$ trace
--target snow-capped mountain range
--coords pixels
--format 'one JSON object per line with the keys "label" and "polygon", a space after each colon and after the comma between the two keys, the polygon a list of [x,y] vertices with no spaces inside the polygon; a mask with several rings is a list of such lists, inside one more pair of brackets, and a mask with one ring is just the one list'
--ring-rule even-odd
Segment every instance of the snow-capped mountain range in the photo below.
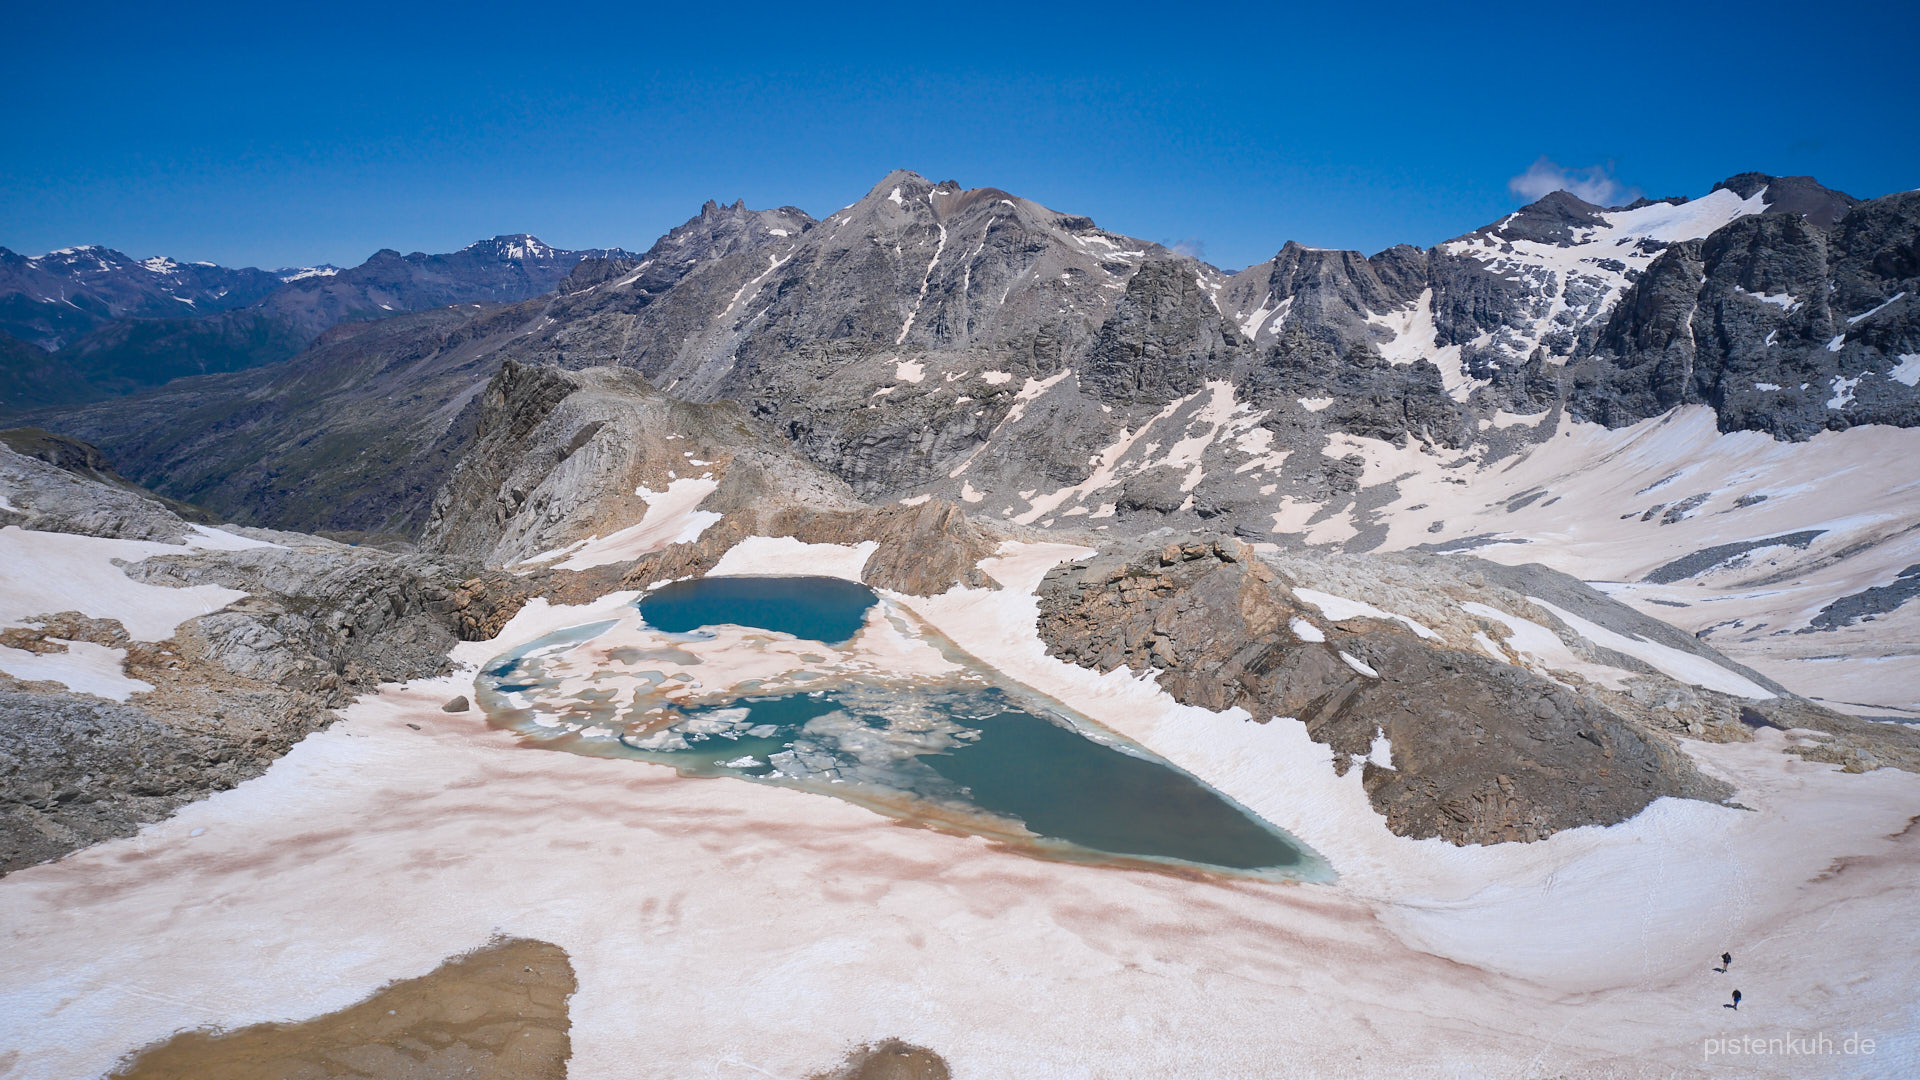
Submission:
{"label": "snow-capped mountain range", "polygon": [[[1617,587],[1632,602],[1825,699],[1920,716],[1920,689],[1892,660],[1920,650],[1920,616],[1892,595],[1920,555],[1920,505],[1910,468],[1920,435],[1920,192],[1860,201],[1804,178],[1735,175],[1701,196],[1599,208],[1559,191],[1484,228],[1426,250],[1400,245],[1373,255],[1286,245],[1273,259],[1233,274],[1011,194],[898,172],[830,216],[711,204],[640,257],[586,262],[554,292],[503,309],[439,308],[326,340],[284,367],[227,375],[48,420],[105,448],[133,478],[261,525],[417,534],[434,491],[472,440],[475,395],[500,364],[633,368],[676,399],[737,402],[869,501],[951,499],[972,515],[1012,526],[1096,536],[1174,525],[1358,551],[1421,548],[1548,564]],[[378,301],[388,272],[414,288],[469,252],[423,260],[384,253],[354,271],[296,282],[304,309],[347,318],[337,290]],[[483,256],[490,266],[522,240],[505,237]],[[297,498],[276,477],[302,477]]]}
{"label": "snow-capped mountain range", "polygon": [[524,233],[478,241],[457,252],[434,255],[383,250],[353,269],[324,265],[264,270],[179,261],[161,255],[140,260],[95,244],[28,257],[0,248],[0,334],[17,342],[5,348],[34,358],[31,364],[0,373],[0,403],[12,408],[86,399],[148,386],[183,375],[249,367],[290,357],[332,325],[459,303],[513,303],[551,290],[582,260],[626,258],[618,249],[578,251],[558,250]]}

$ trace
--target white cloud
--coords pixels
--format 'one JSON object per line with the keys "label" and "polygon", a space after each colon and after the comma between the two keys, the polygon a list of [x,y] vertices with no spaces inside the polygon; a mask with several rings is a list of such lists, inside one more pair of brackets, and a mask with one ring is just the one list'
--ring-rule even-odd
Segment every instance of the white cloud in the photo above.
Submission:
{"label": "white cloud", "polygon": [[1554,191],[1563,190],[1587,202],[1601,206],[1620,205],[1640,196],[1639,189],[1622,184],[1612,175],[1611,166],[1596,165],[1581,169],[1569,169],[1561,166],[1542,155],[1524,172],[1510,179],[1507,186],[1512,194],[1529,202],[1537,200]]}
{"label": "white cloud", "polygon": [[1176,253],[1204,260],[1205,256],[1206,244],[1204,240],[1194,237],[1189,237],[1173,242],[1169,242],[1164,245]]}

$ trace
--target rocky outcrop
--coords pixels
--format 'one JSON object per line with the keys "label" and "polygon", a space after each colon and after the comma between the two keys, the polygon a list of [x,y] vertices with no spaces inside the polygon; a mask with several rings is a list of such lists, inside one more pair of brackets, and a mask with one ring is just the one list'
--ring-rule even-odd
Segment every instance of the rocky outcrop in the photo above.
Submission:
{"label": "rocky outcrop", "polygon": [[[141,823],[162,819],[180,805],[230,787],[262,770],[314,726],[315,715],[299,716],[286,723],[211,732],[166,722],[139,706],[67,693],[56,687],[47,692],[0,689],[0,874],[45,861],[102,840],[133,834]],[[0,675],[0,684],[16,682]]]}
{"label": "rocky outcrop", "polygon": [[944,1059],[929,1049],[911,1044],[899,1039],[887,1039],[864,1045],[852,1051],[838,1067],[811,1075],[810,1080],[949,1080],[951,1073]]}
{"label": "rocky outcrop", "polygon": [[979,561],[993,554],[1003,538],[972,522],[955,504],[935,499],[911,507],[895,505],[849,514],[820,514],[793,534],[806,542],[857,542],[864,538],[878,543],[863,569],[862,580],[870,586],[918,596],[938,595],[957,584],[973,587],[998,587],[976,568]]}
{"label": "rocky outcrop", "polygon": [[0,527],[13,525],[38,531],[171,542],[179,542],[191,532],[191,525],[172,509],[175,504],[140,490],[113,474],[104,457],[88,444],[30,428],[0,431],[0,486],[8,495],[0,507]]}
{"label": "rocky outcrop", "polygon": [[446,673],[448,652],[458,640],[491,638],[531,595],[527,583],[465,559],[356,547],[298,534],[255,532],[262,544],[233,550],[188,546],[191,527],[149,496],[0,448],[0,480],[9,508],[1,520],[36,530],[171,542],[176,549],[132,551],[124,572],[136,581],[159,586],[220,585],[248,594],[218,611],[186,621],[166,642],[135,641],[118,621],[69,611],[36,613],[0,630],[0,647],[37,654],[71,652],[78,642],[117,651],[122,671],[138,688],[123,703],[71,692],[58,681],[27,682],[0,673],[0,874],[111,837],[124,835],[194,799],[257,775],[301,738],[332,720],[332,711],[379,684]]}
{"label": "rocky outcrop", "polygon": [[0,864],[0,873],[134,830],[179,806],[258,774],[306,734],[331,722],[333,710],[382,683],[444,674],[449,650],[458,640],[491,638],[531,595],[524,583],[454,560],[393,554],[280,534],[284,547],[158,555],[128,566],[128,575],[149,584],[221,584],[250,593],[222,610],[188,621],[166,643],[132,641],[117,621],[53,612],[0,632],[0,646],[38,653],[65,651],[78,640],[124,651],[124,674],[152,686],[123,704],[69,692],[58,683],[28,683],[0,674]]}
{"label": "rocky outcrop", "polygon": [[[650,507],[633,491],[665,492],[673,483],[698,481],[712,488],[697,504],[699,512],[722,517],[690,541],[658,540],[663,551],[644,552],[618,566],[626,587],[706,571],[737,541],[751,535],[794,537],[808,543],[878,545],[866,568],[867,584],[919,595],[939,593],[957,583],[988,587],[993,584],[974,567],[1003,537],[970,521],[955,504],[939,499],[867,508],[841,484],[782,445],[780,440],[731,404],[692,404],[661,396],[632,370],[527,367],[509,361],[484,392],[473,446],[436,499],[423,544],[507,566],[590,536],[602,536],[646,520]],[[608,574],[536,569],[525,578],[527,590],[572,596],[613,581]]]}
{"label": "rocky outcrop", "polygon": [[872,540],[876,545],[863,570],[862,581],[870,586],[921,596],[938,595],[955,586],[998,588],[997,584],[976,569],[978,561],[994,552],[1005,537],[972,521],[951,504],[935,501],[911,507],[893,506],[836,510],[804,506],[744,507],[723,517],[693,542],[672,544],[630,562],[586,572],[538,571],[524,576],[532,589],[558,602],[581,602],[614,588],[639,590],[657,582],[704,575],[735,545],[751,536],[789,537],[811,544],[857,545]]}
{"label": "rocky outcrop", "polygon": [[512,565],[592,536],[604,536],[647,519],[652,499],[680,484],[705,484],[713,490],[698,502],[710,514],[752,508],[755,512],[792,505],[847,509],[859,505],[839,482],[809,463],[731,403],[696,404],[660,395],[631,369],[593,368],[574,371],[522,365],[508,360],[477,401],[473,438],[435,501],[420,543],[432,550],[482,559],[491,565]]}
{"label": "rocky outcrop", "polygon": [[1130,405],[1146,403],[1157,405],[1199,389],[1206,380],[1232,368],[1232,355],[1245,345],[1202,288],[1189,263],[1165,258],[1144,261],[1131,277],[1094,342],[1081,377],[1081,384],[1102,401]]}
{"label": "rocky outcrop", "polygon": [[[1367,617],[1333,621],[1292,594],[1293,581],[1240,544],[1217,539],[1176,538],[1141,554],[1113,553],[1053,570],[1042,585],[1040,632],[1053,656],[1096,669],[1159,670],[1158,683],[1178,700],[1216,710],[1244,707],[1259,721],[1283,715],[1303,720],[1311,737],[1331,749],[1336,772],[1358,767],[1371,802],[1397,834],[1471,844],[1540,839],[1566,827],[1621,822],[1661,796],[1720,799],[1728,789],[1698,773],[1670,742],[1587,697],[1516,665],[1426,639],[1398,621]],[[1391,751],[1375,749],[1384,737]]]}
{"label": "rocky outcrop", "polygon": [[634,271],[639,265],[639,260],[632,258],[592,258],[581,261],[556,288],[556,292],[563,295],[579,292],[616,280]]}

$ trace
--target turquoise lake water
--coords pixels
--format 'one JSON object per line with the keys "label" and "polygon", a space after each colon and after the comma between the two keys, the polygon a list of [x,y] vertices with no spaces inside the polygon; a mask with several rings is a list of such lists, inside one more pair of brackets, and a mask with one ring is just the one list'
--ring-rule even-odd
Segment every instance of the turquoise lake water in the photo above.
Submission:
{"label": "turquoise lake water", "polygon": [[728,624],[765,629],[830,644],[841,644],[854,636],[862,626],[867,610],[877,602],[876,594],[860,583],[829,577],[711,577],[671,583],[643,596],[638,608],[650,626],[672,633],[693,631],[706,626]]}
{"label": "turquoise lake water", "polygon": [[[1017,841],[1056,857],[1099,862],[1103,857],[1198,866],[1275,877],[1330,877],[1323,860],[1293,838],[1168,761],[1083,721],[1080,725],[1023,689],[992,684],[888,688],[837,681],[812,692],[753,695],[673,711],[670,721],[587,746],[526,722],[508,722],[526,735],[585,752],[630,756],[673,766],[689,776],[726,776],[834,795],[894,815]],[[699,637],[703,628],[729,624],[775,630],[831,645],[851,638],[877,597],[865,587],[838,579],[746,577],[679,582],[640,600],[640,614],[654,629]],[[551,634],[490,665],[478,683],[482,705],[505,717],[502,694],[541,696],[541,657],[593,637],[615,624],[608,621]]]}

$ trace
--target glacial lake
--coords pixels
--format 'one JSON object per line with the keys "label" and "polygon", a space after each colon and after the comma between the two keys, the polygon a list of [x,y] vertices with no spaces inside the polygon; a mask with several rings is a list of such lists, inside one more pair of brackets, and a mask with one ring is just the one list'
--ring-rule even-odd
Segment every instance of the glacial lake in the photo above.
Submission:
{"label": "glacial lake", "polygon": [[669,640],[649,648],[615,647],[606,650],[641,691],[623,707],[595,672],[559,671],[561,660],[620,624],[616,619],[558,631],[491,662],[476,681],[477,698],[496,723],[555,749],[644,760],[673,766],[687,776],[730,777],[832,795],[901,819],[1001,840],[1034,854],[1073,861],[1186,866],[1270,878],[1323,880],[1332,876],[1323,860],[1292,837],[1168,761],[982,669],[969,678],[906,687],[874,685],[827,670],[794,676],[811,680],[770,693],[750,679],[692,704],[671,704],[663,695],[704,670],[690,650],[722,633],[748,627],[821,644],[820,660],[858,635],[879,598],[864,586],[839,579],[803,577],[719,577],[672,583],[647,594],[636,605],[646,628]]}

